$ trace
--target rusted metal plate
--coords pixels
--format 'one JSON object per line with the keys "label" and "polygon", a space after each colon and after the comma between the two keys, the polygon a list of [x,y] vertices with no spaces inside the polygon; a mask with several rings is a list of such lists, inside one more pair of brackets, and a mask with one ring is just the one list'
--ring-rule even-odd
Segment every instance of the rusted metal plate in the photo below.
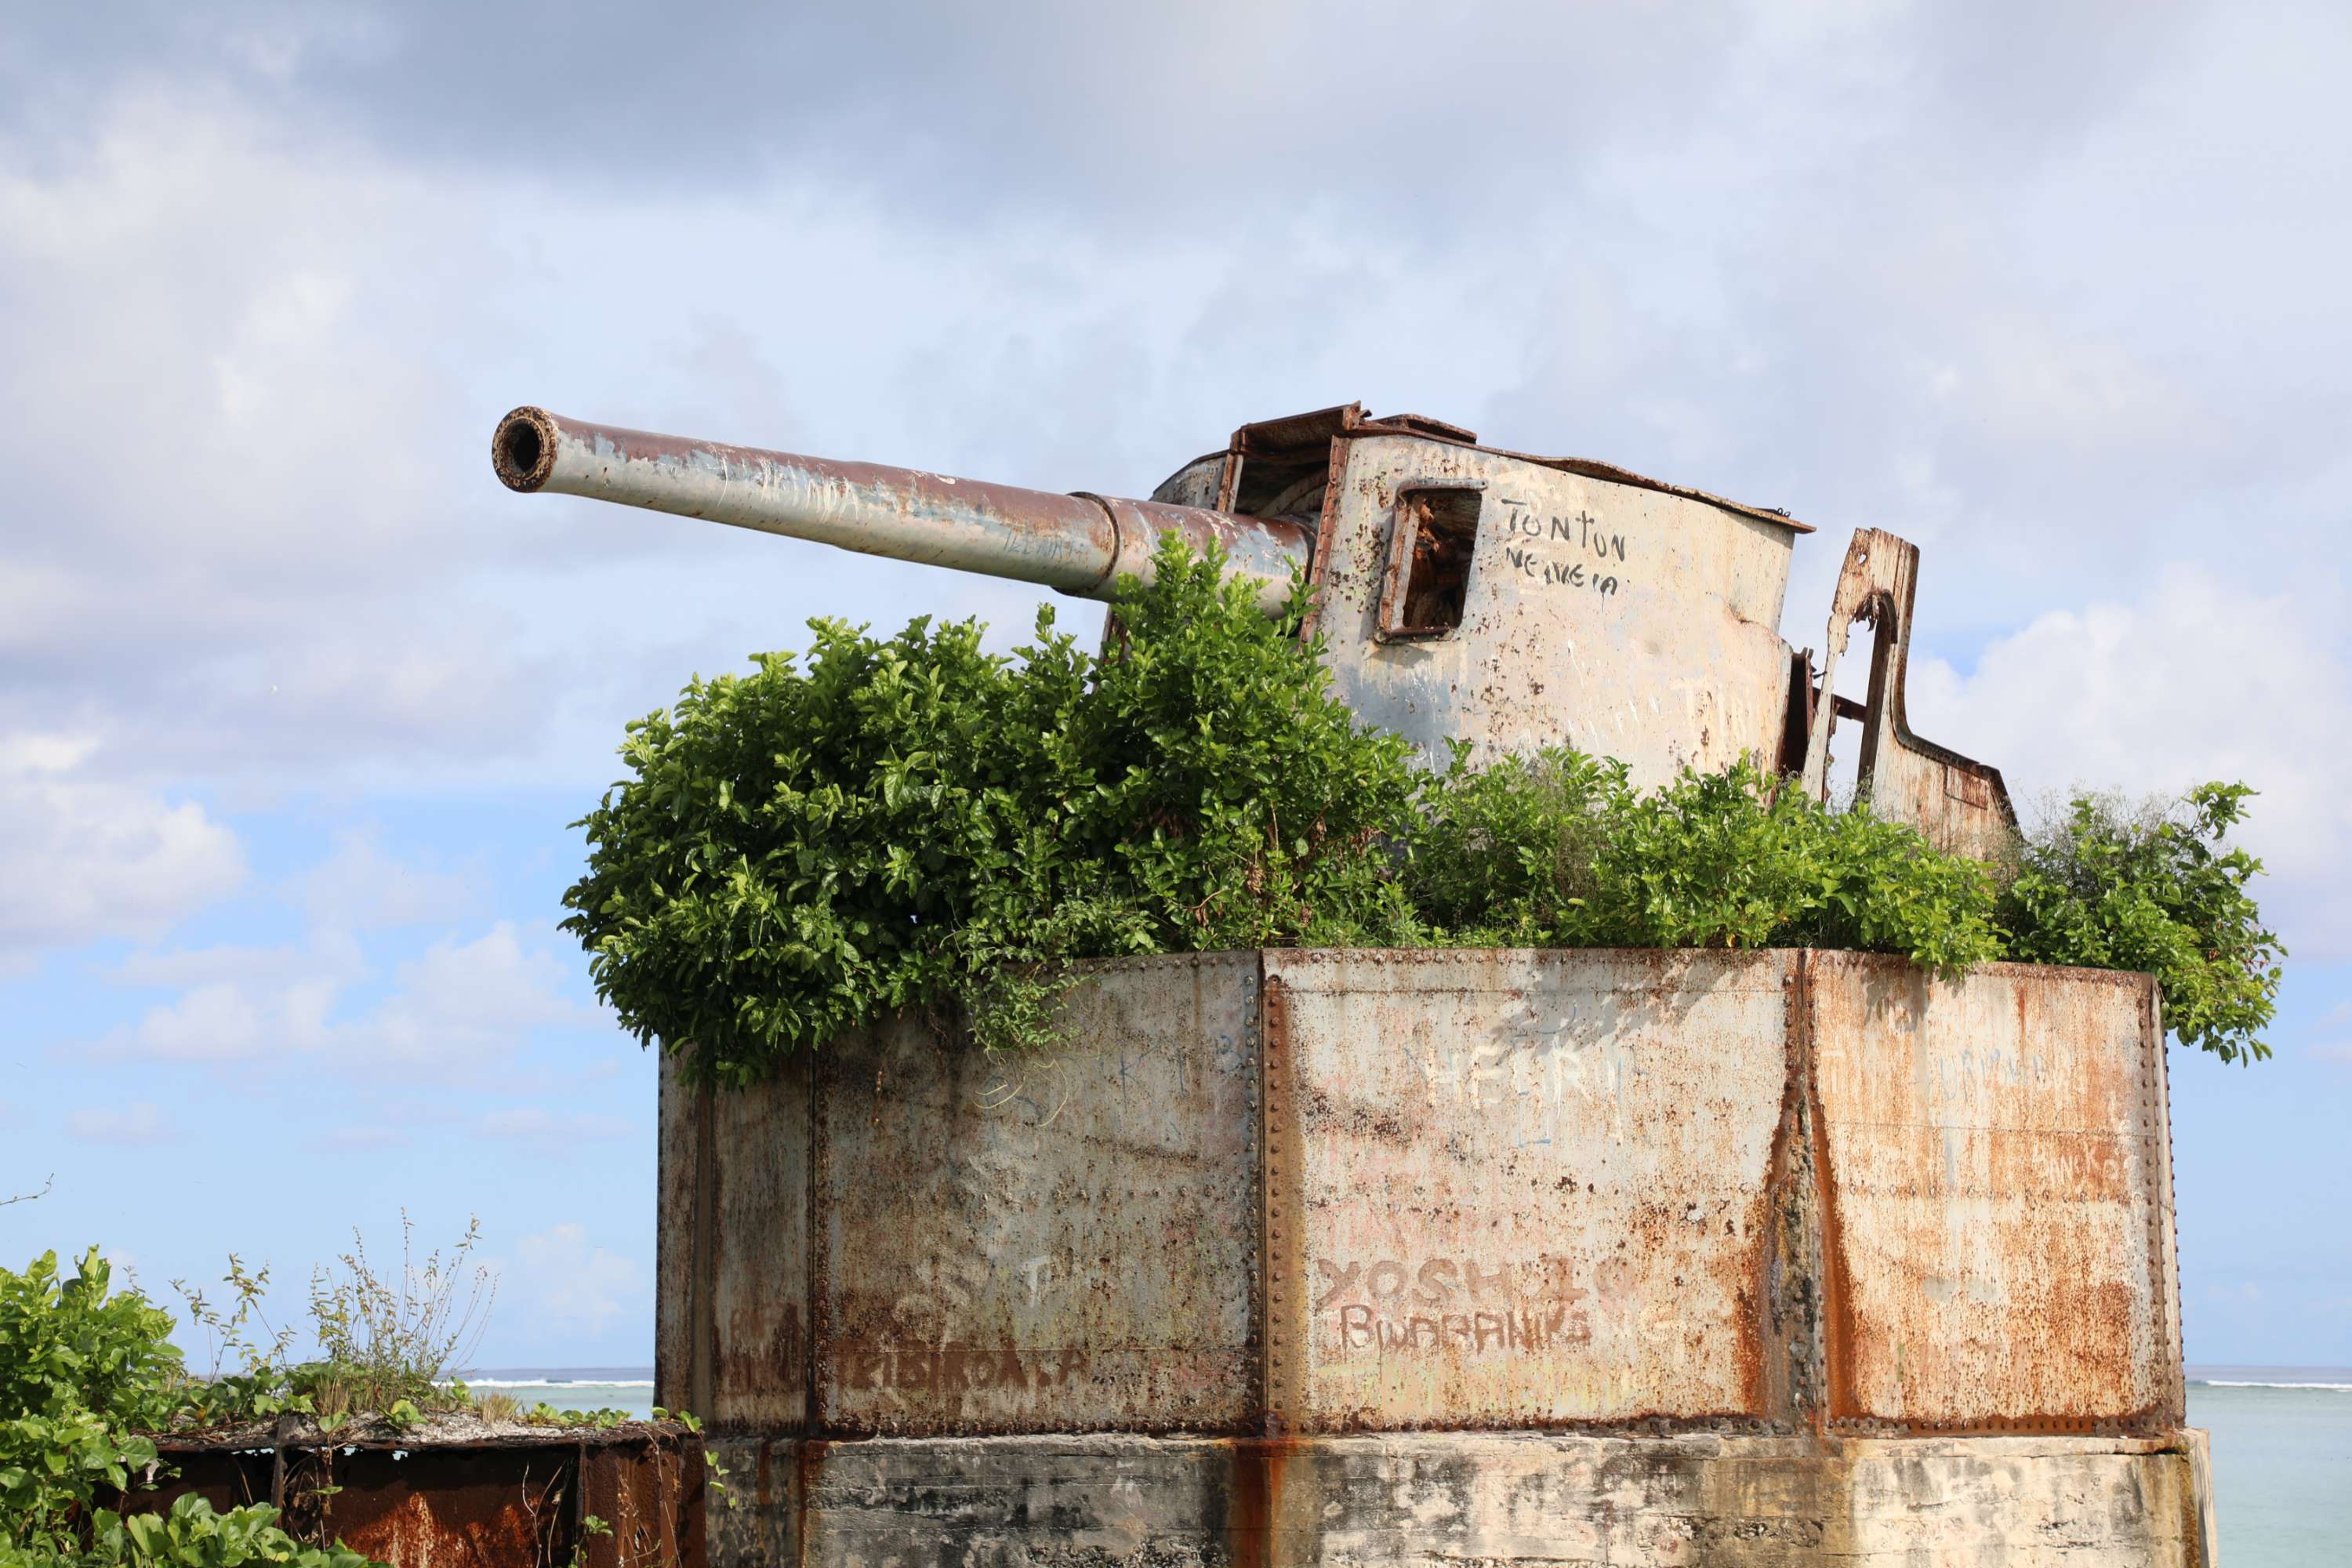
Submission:
{"label": "rusted metal plate", "polygon": [[656,1397],[668,1407],[690,1410],[718,1431],[773,1431],[803,1426],[807,1411],[811,1119],[809,1060],[804,1057],[788,1062],[768,1079],[743,1089],[687,1086],[676,1058],[663,1063],[657,1229]]}
{"label": "rusted metal plate", "polygon": [[1766,1183],[1783,1100],[1786,954],[1482,952],[1268,952],[1268,1172],[1269,1288],[1269,1375],[1284,1428],[1508,1426],[1760,1416]]}
{"label": "rusted metal plate", "polygon": [[684,1082],[682,1058],[666,1051],[658,1061],[655,1382],[654,1403],[669,1409],[700,1413],[709,1394],[707,1368],[702,1389],[693,1386],[694,1345],[689,1325],[697,1320],[696,1302],[709,1261],[697,1252],[701,1235],[696,1220],[697,1168],[702,1153],[701,1110],[707,1092]]}
{"label": "rusted metal plate", "polygon": [[899,1018],[820,1060],[817,1129],[817,1392],[824,1427],[841,1433],[1025,1432],[1240,1428],[1255,1416],[1255,999],[1258,955],[1246,952],[1123,961],[1077,988],[1067,1005],[1074,1050],[990,1058],[968,1048],[947,1049],[921,1022]]}
{"label": "rusted metal plate", "polygon": [[[2000,770],[1917,737],[1908,727],[1905,696],[1919,551],[1914,544],[1879,530],[1857,530],[1849,544],[1828,624],[1822,691],[1834,695],[1838,668],[1857,620],[1874,626],[1867,699],[1862,706],[1856,794],[1880,816],[1911,825],[1938,848],[1995,863],[2011,858],[2018,824]],[[1822,702],[1813,715],[1804,772],[1805,787],[1819,799],[1828,791],[1832,739],[1844,699]]]}
{"label": "rusted metal plate", "polygon": [[[1467,740],[1480,759],[1557,742],[1626,761],[1637,784],[1662,784],[1685,763],[1717,770],[1750,752],[1768,766],[1780,752],[1791,655],[1778,633],[1793,536],[1785,523],[1727,511],[1706,501],[1597,479],[1498,453],[1402,435],[1359,436],[1338,444],[1345,468],[1328,496],[1318,563],[1318,614],[1336,694],[1367,721],[1404,735],[1435,757],[1450,740]],[[1479,515],[1458,630],[1384,642],[1380,612],[1402,497],[1430,485],[1480,487]]]}
{"label": "rusted metal plate", "polygon": [[562,1449],[540,1449],[513,1456],[422,1449],[398,1458],[382,1450],[362,1450],[320,1468],[318,1484],[341,1487],[342,1491],[320,1500],[320,1531],[393,1568],[467,1568],[552,1563],[572,1537],[566,1500],[572,1485],[572,1456]]}
{"label": "rusted metal plate", "polygon": [[583,1453],[579,1479],[580,1514],[600,1518],[607,1527],[604,1533],[575,1532],[580,1543],[578,1568],[698,1568],[708,1560],[706,1488],[708,1469],[700,1442],[589,1446]]}
{"label": "rusted metal plate", "polygon": [[1895,959],[1823,952],[1811,955],[1811,1027],[1823,1155],[1820,1168],[1829,1310],[1829,1415],[1839,1425],[1897,1424],[1911,1429],[2058,1431],[2178,1426],[2182,1400],[2180,1346],[2169,1256],[2172,1227],[2161,1050],[2151,981],[2142,976],[2010,964],[1988,966],[1952,984]]}
{"label": "rusted metal plate", "polygon": [[[539,1568],[568,1561],[579,1568],[699,1568],[707,1560],[705,1464],[700,1438],[678,1430],[633,1426],[614,1431],[442,1439],[427,1430],[391,1440],[324,1438],[313,1431],[289,1436],[281,1448],[252,1448],[198,1438],[164,1439],[158,1449],[178,1474],[165,1485],[116,1500],[128,1511],[163,1511],[183,1493],[198,1492],[220,1509],[277,1499],[283,1526],[299,1541],[322,1546],[337,1540],[394,1568]],[[582,1528],[588,1513],[605,1521],[604,1534]]]}
{"label": "rusted metal plate", "polygon": [[810,1199],[811,1063],[804,1055],[755,1087],[713,1091],[704,1108],[709,1146],[700,1168],[709,1241],[703,1250],[709,1289],[708,1320],[698,1324],[713,1373],[706,1410],[695,1412],[717,1430],[775,1430],[803,1424],[807,1412]]}

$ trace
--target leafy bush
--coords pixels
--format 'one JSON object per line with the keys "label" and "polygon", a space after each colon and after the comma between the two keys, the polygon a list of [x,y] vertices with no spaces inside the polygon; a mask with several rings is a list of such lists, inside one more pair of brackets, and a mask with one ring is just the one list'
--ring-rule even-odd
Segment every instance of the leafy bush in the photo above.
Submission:
{"label": "leafy bush", "polygon": [[256,1505],[217,1514],[201,1497],[177,1499],[168,1516],[122,1515],[99,1505],[99,1498],[142,1484],[159,1460],[150,1432],[167,1426],[180,1412],[185,1384],[179,1352],[167,1338],[173,1320],[135,1290],[110,1293],[110,1268],[93,1247],[80,1259],[74,1278],[61,1279],[55,1253],[44,1254],[20,1274],[0,1268],[0,1568],[226,1568],[243,1563],[284,1563],[301,1568],[362,1568],[367,1560],[346,1550],[307,1547],[277,1527],[277,1510]]}
{"label": "leafy bush", "polygon": [[2148,803],[2134,813],[2115,797],[2082,796],[2025,840],[2000,915],[2010,952],[2031,962],[2152,972],[2160,982],[2167,1025],[2180,1040],[2241,1063],[2269,1057],[2269,1047],[2253,1036],[2273,1017],[2284,952],[2246,889],[2263,866],[2243,849],[2223,849],[2227,831],[2243,819],[2251,788],[2217,783],[2200,785],[2177,800]]}
{"label": "leafy bush", "polygon": [[1413,900],[1454,944],[1583,947],[1750,947],[1798,945],[1898,952],[1949,973],[2000,956],[1990,877],[1978,862],[1933,851],[1913,829],[1856,811],[1832,811],[1746,763],[1716,775],[1689,772],[1652,793],[1633,789],[1621,764],[1557,749],[1475,770],[1457,763],[1431,788],[1423,819],[1411,829],[1414,854],[1405,879]]}
{"label": "leafy bush", "polygon": [[1053,1042],[1056,1003],[1073,959],[1265,945],[1827,946],[1897,952],[1948,973],[2001,956],[2153,969],[2180,1037],[2227,1057],[2257,1051],[2277,984],[2260,972],[2274,944],[2242,896],[2255,863],[2215,847],[2245,791],[2210,785],[2197,817],[2160,832],[2030,844],[2012,888],[1979,862],[1937,852],[1908,826],[1821,805],[1749,765],[1634,790],[1621,765],[1566,750],[1424,773],[1398,737],[1362,725],[1330,692],[1318,646],[1298,644],[1296,617],[1268,621],[1244,588],[1165,541],[1150,586],[1124,584],[1113,645],[1097,659],[1041,615],[1034,641],[1012,660],[985,654],[977,625],[918,622],[887,641],[820,620],[806,660],[762,655],[751,675],[695,681],[673,709],[632,724],[622,752],[630,772],[584,819],[589,866],[563,900],[601,993],[640,1040],[696,1044],[688,1069],[742,1083],[895,1007],[957,1009],[984,1048]]}
{"label": "leafy bush", "polygon": [[983,653],[977,625],[918,622],[887,642],[821,620],[803,670],[789,654],[759,658],[754,674],[694,682],[673,710],[633,724],[622,752],[632,772],[583,822],[591,847],[587,874],[564,896],[601,992],[641,1039],[697,1040],[697,1064],[733,1081],[757,1078],[781,1054],[825,1041],[889,1008],[962,1001],[984,1045],[1045,1038],[1060,967],[1077,957],[1292,942],[1408,942],[1417,934],[1381,837],[1403,818],[1420,786],[1402,742],[1362,729],[1328,690],[1328,674],[1254,607],[1248,591],[1171,544],[1157,560],[1158,582],[1123,604],[1124,644],[1097,660],[1041,613],[1034,643],[1013,662]]}

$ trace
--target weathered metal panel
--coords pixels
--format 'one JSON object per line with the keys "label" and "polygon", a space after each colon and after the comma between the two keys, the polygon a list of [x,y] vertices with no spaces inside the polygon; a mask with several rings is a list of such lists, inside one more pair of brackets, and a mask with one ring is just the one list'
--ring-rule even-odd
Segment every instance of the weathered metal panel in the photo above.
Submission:
{"label": "weathered metal panel", "polygon": [[2180,1422],[2180,1352],[2168,1270],[2168,1159],[2164,1129],[2161,1042],[2147,976],[1998,964],[1948,984],[1894,957],[1820,952],[1811,955],[1811,1028],[1821,1130],[1830,1415],[1835,1423],[1992,1430],[2158,1429]]}
{"label": "weathered metal panel", "polygon": [[[1822,690],[1834,696],[1838,669],[1857,620],[1874,626],[1868,689],[1858,745],[1857,793],[1879,816],[1914,826],[1937,847],[1997,863],[2013,856],[2017,828],[2013,807],[2000,770],[1916,737],[1908,727],[1905,696],[1919,550],[1913,544],[1879,530],[1857,530],[1849,544],[1827,628]],[[1839,701],[1822,700],[1814,713],[1804,772],[1805,787],[1817,797],[1826,796]]]}
{"label": "weathered metal panel", "polygon": [[696,1319],[695,1303],[708,1271],[698,1246],[697,1168],[701,1156],[701,1108],[706,1093],[685,1082],[681,1058],[665,1051],[658,1060],[656,1274],[655,1403],[667,1408],[701,1413],[709,1389],[697,1393],[692,1383],[694,1350],[689,1326]]}
{"label": "weathered metal panel", "polygon": [[[1766,1184],[1787,1074],[1783,953],[1480,952],[1269,952],[1268,1110],[1269,1241],[1269,1378],[1283,1428],[1501,1426],[1762,1416]],[[1300,1287],[1276,1292],[1286,1268]]]}
{"label": "weathered metal panel", "polygon": [[[166,1438],[158,1448],[175,1473],[163,1485],[111,1500],[127,1511],[163,1511],[185,1492],[204,1495],[218,1508],[272,1501],[281,1509],[280,1523],[299,1542],[322,1546],[337,1540],[394,1568],[538,1568],[565,1561],[579,1568],[699,1568],[707,1560],[705,1464],[700,1438],[677,1429],[633,1426],[613,1431],[528,1433],[449,1437],[428,1429],[392,1438],[290,1431],[277,1447],[237,1447],[241,1441],[274,1442],[266,1429],[250,1439]],[[583,1528],[589,1513],[605,1522],[603,1534]]]}
{"label": "weathered metal panel", "polygon": [[826,1430],[851,1433],[1237,1429],[1255,1418],[1255,1238],[1257,953],[1246,952],[1123,961],[1077,987],[1066,1006],[1071,1050],[991,1058],[969,1048],[947,1050],[923,1022],[902,1017],[824,1058],[819,1068],[817,1315],[819,1415]]}
{"label": "weathered metal panel", "polygon": [[[1326,502],[1318,614],[1337,695],[1368,722],[1400,733],[1438,757],[1450,739],[1468,740],[1480,759],[1559,742],[1625,761],[1638,784],[1664,783],[1685,763],[1717,770],[1749,752],[1769,766],[1780,752],[1790,652],[1778,634],[1793,536],[1786,526],[1687,498],[1611,482],[1497,453],[1398,435],[1342,441],[1344,470]],[[1483,484],[1481,510],[1459,628],[1447,636],[1383,642],[1378,619],[1401,492],[1425,482]]]}
{"label": "weathered metal panel", "polygon": [[708,1561],[706,1492],[708,1468],[700,1441],[592,1445],[583,1447],[580,1455],[578,1515],[600,1518],[607,1528],[601,1534],[574,1529],[578,1547],[573,1568],[698,1568]]}
{"label": "weathered metal panel", "polygon": [[707,1320],[694,1326],[712,1374],[704,1409],[695,1412],[717,1431],[772,1431],[802,1426],[807,1415],[808,1307],[810,1297],[811,1144],[810,1059],[803,1054],[756,1086],[713,1090],[701,1108],[708,1140],[699,1172],[708,1238],[701,1250],[709,1297]]}

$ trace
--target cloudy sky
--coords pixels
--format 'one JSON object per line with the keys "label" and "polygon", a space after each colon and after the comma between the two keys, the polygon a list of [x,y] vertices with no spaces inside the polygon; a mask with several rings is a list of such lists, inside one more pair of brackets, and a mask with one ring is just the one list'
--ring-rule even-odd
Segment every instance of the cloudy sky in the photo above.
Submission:
{"label": "cloudy sky", "polygon": [[1599,457],[1808,518],[1784,635],[1816,644],[1847,530],[1890,527],[1924,547],[1912,714],[1920,731],[2000,763],[2023,795],[2083,781],[2143,792],[2216,776],[2254,783],[2269,904],[2294,955],[2273,1061],[2243,1072],[2176,1051],[2172,1081],[2190,1359],[2352,1364],[2352,660],[2340,547],[2352,505],[2352,13],[2335,4],[1407,7],[1385,3],[795,6],[758,18],[592,3],[407,4],[21,6],[0,33],[0,1193],[56,1185],[0,1215],[4,1260],[98,1239],[151,1284],[217,1273],[230,1248],[298,1278],[362,1227],[452,1239],[476,1209],[505,1283],[481,1359],[495,1364],[649,1363],[653,1070],[609,1023],[554,920],[623,722],[827,613],[892,626],[921,610],[1027,626],[1028,593],[720,529],[500,491],[485,459],[488,430],[509,405],[1066,489],[1138,494],[1241,422],[1351,399],[1465,423],[1502,447]]}

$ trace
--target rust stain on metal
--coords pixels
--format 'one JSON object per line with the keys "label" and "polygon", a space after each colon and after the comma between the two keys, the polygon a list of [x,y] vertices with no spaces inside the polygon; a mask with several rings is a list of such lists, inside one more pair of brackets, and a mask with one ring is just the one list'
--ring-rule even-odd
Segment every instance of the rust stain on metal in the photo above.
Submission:
{"label": "rust stain on metal", "polygon": [[[1335,693],[1367,721],[1405,736],[1433,757],[1451,741],[1468,741],[1478,759],[1558,743],[1624,760],[1637,784],[1662,784],[1685,765],[1717,769],[1748,753],[1768,761],[1779,754],[1788,697],[1790,650],[1779,635],[1793,537],[1788,530],[1708,503],[1367,426],[1336,443],[1314,569],[1317,628],[1325,639]],[[1402,572],[1400,499],[1418,491],[1470,487],[1480,493],[1454,628],[1402,637],[1381,615],[1383,598],[1402,612],[1392,579]]]}
{"label": "rust stain on metal", "polygon": [[1814,1016],[1834,1416],[1841,1424],[1927,1431],[2122,1431],[2160,1425],[2180,1404],[2179,1345],[2162,1265],[2168,1157],[2151,1089],[2161,1044],[2147,1026],[2144,976],[1992,965],[1953,985],[1890,959],[1825,952],[1815,956]]}
{"label": "rust stain on metal", "polygon": [[1462,952],[1267,953],[1269,978],[1283,981],[1297,1102],[1284,1133],[1297,1137],[1311,1292],[1286,1313],[1306,1353],[1307,1385],[1293,1419],[1305,1432],[1438,1426],[1513,1427],[1759,1418],[1757,1258],[1784,1075],[1778,954]]}
{"label": "rust stain on metal", "polygon": [[[162,1440],[158,1449],[180,1473],[173,1483],[119,1500],[128,1510],[162,1511],[184,1492],[196,1491],[223,1508],[251,1500],[250,1485],[265,1463],[284,1479],[282,1525],[298,1540],[320,1546],[337,1540],[394,1568],[532,1568],[572,1559],[579,1568],[698,1568],[705,1562],[703,1451],[699,1439],[677,1429],[635,1426],[612,1432],[521,1437],[448,1438],[414,1433],[395,1440],[331,1438],[297,1431],[265,1451],[195,1437]],[[605,1521],[610,1533],[590,1537],[579,1526],[589,1510]]]}
{"label": "rust stain on metal", "polygon": [[810,1063],[803,1056],[756,1085],[719,1093],[706,1103],[715,1191],[709,1200],[711,1234],[725,1240],[710,1258],[709,1331],[711,1384],[699,1415],[717,1431],[771,1431],[800,1426],[806,1418],[808,1262],[811,1206],[805,1135],[787,1140],[773,1136],[780,1130],[806,1125],[810,1113]]}
{"label": "rust stain on metal", "polygon": [[1814,1131],[1817,1125],[1810,1091],[1811,1071],[1807,952],[1790,952],[1783,967],[1785,1082],[1770,1159],[1769,1222],[1759,1240],[1759,1305],[1764,1316],[1761,1359],[1752,1373],[1751,1404],[1766,1412],[1776,1427],[1794,1431],[1818,1428],[1824,1402],[1825,1361],[1822,1218]]}
{"label": "rust stain on metal", "polygon": [[[1918,559],[1917,547],[1881,530],[1860,530],[1853,535],[1840,577],[1830,617],[1821,690],[1831,695],[1854,623],[1868,623],[1874,631],[1867,700],[1863,705],[1857,793],[1880,816],[1912,825],[1939,848],[1994,862],[2009,858],[2017,835],[2014,810],[1999,770],[1919,738],[1908,729],[1905,694]],[[1805,787],[1817,798],[1826,797],[1832,743],[1838,718],[1852,704],[1837,699],[1822,702],[1814,712],[1804,774]]]}
{"label": "rust stain on metal", "polygon": [[819,1068],[818,1381],[824,1426],[840,1434],[1254,1428],[1257,1326],[1249,1312],[1259,1228],[1246,1221],[1255,1191],[1255,954],[1218,954],[1126,963],[1113,982],[1082,984],[1067,1003],[1079,1049],[1034,1057],[943,1052],[928,1027],[902,1019],[822,1061]]}
{"label": "rust stain on metal", "polygon": [[1266,1436],[1435,1427],[1909,1433],[2157,1430],[2179,1411],[2179,1325],[2158,1026],[2144,977],[1998,964],[1948,984],[1895,959],[1824,952],[1272,952],[1119,961],[1095,966],[1071,1004],[1076,1050],[999,1060],[943,1049],[927,1026],[900,1019],[817,1059],[813,1098],[773,1091],[713,1132],[713,1192],[665,1191],[665,1203],[714,1215],[707,1299],[739,1422],[782,1434],[797,1426],[786,1371],[815,1393],[814,1429],[844,1436],[1135,1431]]}
{"label": "rust stain on metal", "polygon": [[1261,983],[1260,1186],[1263,1232],[1259,1289],[1265,1382],[1256,1394],[1262,1428],[1267,1436],[1279,1436],[1306,1404],[1308,1364],[1298,1329],[1308,1301],[1306,1247],[1307,1241],[1297,1120],[1298,1097],[1291,1038],[1287,984],[1278,973],[1265,973]]}
{"label": "rust stain on metal", "polygon": [[701,1104],[705,1093],[685,1081],[683,1058],[665,1052],[658,1065],[657,1111],[657,1176],[655,1367],[655,1403],[672,1409],[702,1410],[706,1402],[690,1379],[698,1349],[689,1330],[700,1281],[709,1278],[708,1237],[698,1205],[703,1155]]}

